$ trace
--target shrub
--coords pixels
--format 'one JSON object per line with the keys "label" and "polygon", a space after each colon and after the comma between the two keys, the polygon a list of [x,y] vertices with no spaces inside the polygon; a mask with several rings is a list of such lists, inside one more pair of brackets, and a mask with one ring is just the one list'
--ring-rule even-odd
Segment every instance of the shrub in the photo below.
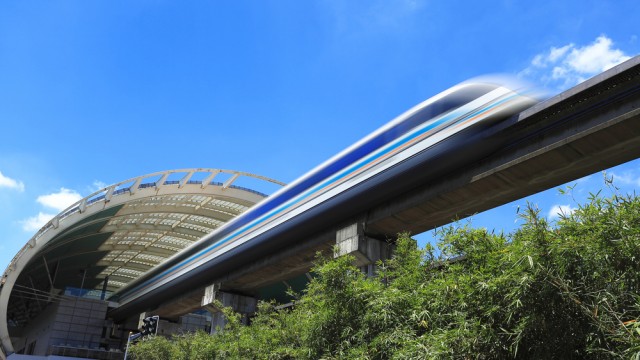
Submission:
{"label": "shrub", "polygon": [[271,303],[261,303],[251,326],[241,326],[238,315],[225,309],[229,322],[222,331],[212,336],[201,333],[179,336],[169,340],[158,337],[133,346],[132,353],[139,359],[400,359],[431,358],[487,359],[502,358],[527,359],[534,358],[565,359],[640,358],[640,200],[634,196],[613,195],[607,199],[595,194],[585,204],[551,224],[531,205],[522,213],[523,225],[511,235],[498,234],[456,223],[439,230],[437,247],[418,248],[415,241],[406,234],[399,234],[393,258],[379,265],[378,277],[368,278],[354,266],[352,257],[329,258],[319,257],[313,271],[315,275],[293,310],[276,311]]}

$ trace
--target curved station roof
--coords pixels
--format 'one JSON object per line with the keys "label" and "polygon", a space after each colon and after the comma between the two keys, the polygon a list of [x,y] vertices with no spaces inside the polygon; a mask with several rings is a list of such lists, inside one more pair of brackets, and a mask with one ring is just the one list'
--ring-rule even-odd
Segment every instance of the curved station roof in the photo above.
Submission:
{"label": "curved station roof", "polygon": [[260,183],[284,184],[272,179],[243,172],[215,169],[184,169],[149,174],[110,185],[80,200],[56,216],[34,235],[12,260],[2,277],[0,291],[0,334],[5,351],[11,349],[10,328],[21,328],[40,313],[47,304],[63,294],[89,296],[105,299],[153,267],[163,262],[263,199],[267,196],[254,190],[236,185],[242,179]]}

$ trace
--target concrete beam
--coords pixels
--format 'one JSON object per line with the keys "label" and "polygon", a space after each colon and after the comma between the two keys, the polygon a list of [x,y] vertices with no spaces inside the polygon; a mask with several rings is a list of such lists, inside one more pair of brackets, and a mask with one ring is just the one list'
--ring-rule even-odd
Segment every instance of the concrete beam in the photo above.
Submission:
{"label": "concrete beam", "polygon": [[385,260],[391,258],[392,248],[392,244],[380,240],[365,236],[363,222],[359,221],[343,228],[336,232],[336,243],[337,247],[335,257],[343,256],[349,254],[353,255],[356,260],[355,265],[359,267],[370,276],[375,275],[376,263],[380,260]]}
{"label": "concrete beam", "polygon": [[242,314],[242,323],[247,324],[249,316],[255,313],[257,309],[257,299],[252,297],[220,291],[221,283],[216,283],[210,285],[205,288],[201,306],[212,314],[212,323],[211,329],[212,333],[223,328],[227,321],[222,311],[222,307],[230,307],[233,311]]}
{"label": "concrete beam", "polygon": [[206,287],[202,301],[202,306],[211,312],[220,312],[221,310],[220,305],[224,307],[231,307],[234,311],[245,314],[250,314],[255,312],[257,308],[257,302],[256,298],[220,291],[221,283],[216,283]]}

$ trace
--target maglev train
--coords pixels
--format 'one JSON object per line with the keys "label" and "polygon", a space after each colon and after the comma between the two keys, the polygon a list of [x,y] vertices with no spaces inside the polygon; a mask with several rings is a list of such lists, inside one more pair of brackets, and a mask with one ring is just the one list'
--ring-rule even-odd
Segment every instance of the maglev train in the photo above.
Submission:
{"label": "maglev train", "polygon": [[316,233],[333,226],[419,185],[478,159],[489,150],[482,131],[488,126],[511,116],[536,103],[538,98],[526,88],[509,86],[497,81],[480,80],[461,83],[419,104],[317,167],[160,265],[150,270],[118,291],[113,298],[120,305],[111,314],[116,319],[158,304],[163,300],[209,283],[238,267],[277,250],[292,246]]}

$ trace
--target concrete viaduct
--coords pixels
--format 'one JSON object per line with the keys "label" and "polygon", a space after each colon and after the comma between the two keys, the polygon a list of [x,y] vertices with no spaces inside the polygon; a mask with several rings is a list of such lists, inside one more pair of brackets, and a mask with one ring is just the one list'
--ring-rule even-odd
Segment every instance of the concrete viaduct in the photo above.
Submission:
{"label": "concrete viaduct", "polygon": [[[363,213],[353,214],[352,218],[318,233],[310,233],[293,246],[264,256],[186,293],[147,310],[146,314],[158,315],[167,322],[176,322],[181,316],[204,308],[212,312],[211,321],[215,324],[224,321],[212,302],[217,299],[241,312],[250,313],[255,309],[256,300],[267,297],[265,290],[283,289],[305,281],[317,252],[331,253],[337,244],[340,253],[354,253],[363,271],[373,271],[372,263],[390,254],[388,239],[392,239],[400,232],[420,233],[449,222],[454,218],[462,218],[640,157],[640,57],[635,57],[577,86],[495,125],[488,130],[497,150],[480,160],[449,172],[445,176],[410,189],[390,201],[378,204]],[[117,303],[110,303],[105,311],[107,323],[111,313],[118,313],[113,328],[134,329],[141,313],[122,314],[117,312]],[[4,352],[0,352],[0,359],[18,349],[13,343],[19,336],[10,335],[6,321],[0,328]],[[51,295],[50,300],[63,301],[62,295]],[[474,150],[461,148],[460,155]]]}
{"label": "concrete viaduct", "polygon": [[[451,222],[455,218],[463,218],[640,157],[640,57],[635,57],[575,87],[522,112],[491,129],[493,138],[500,143],[498,150],[482,160],[454,171],[436,181],[411,189],[392,201],[378,205],[365,213],[355,214],[351,220],[319,234],[310,234],[308,239],[300,241],[296,246],[246,265],[214,283],[217,292],[256,296],[256,290],[274,283],[287,281],[310,270],[316,251],[330,252],[337,243],[341,253],[353,252],[362,266],[370,268],[372,263],[385,256],[388,239],[392,239],[400,232],[407,231],[417,234]],[[153,310],[161,315],[172,316],[182,309],[195,309],[202,306],[204,287]]]}

